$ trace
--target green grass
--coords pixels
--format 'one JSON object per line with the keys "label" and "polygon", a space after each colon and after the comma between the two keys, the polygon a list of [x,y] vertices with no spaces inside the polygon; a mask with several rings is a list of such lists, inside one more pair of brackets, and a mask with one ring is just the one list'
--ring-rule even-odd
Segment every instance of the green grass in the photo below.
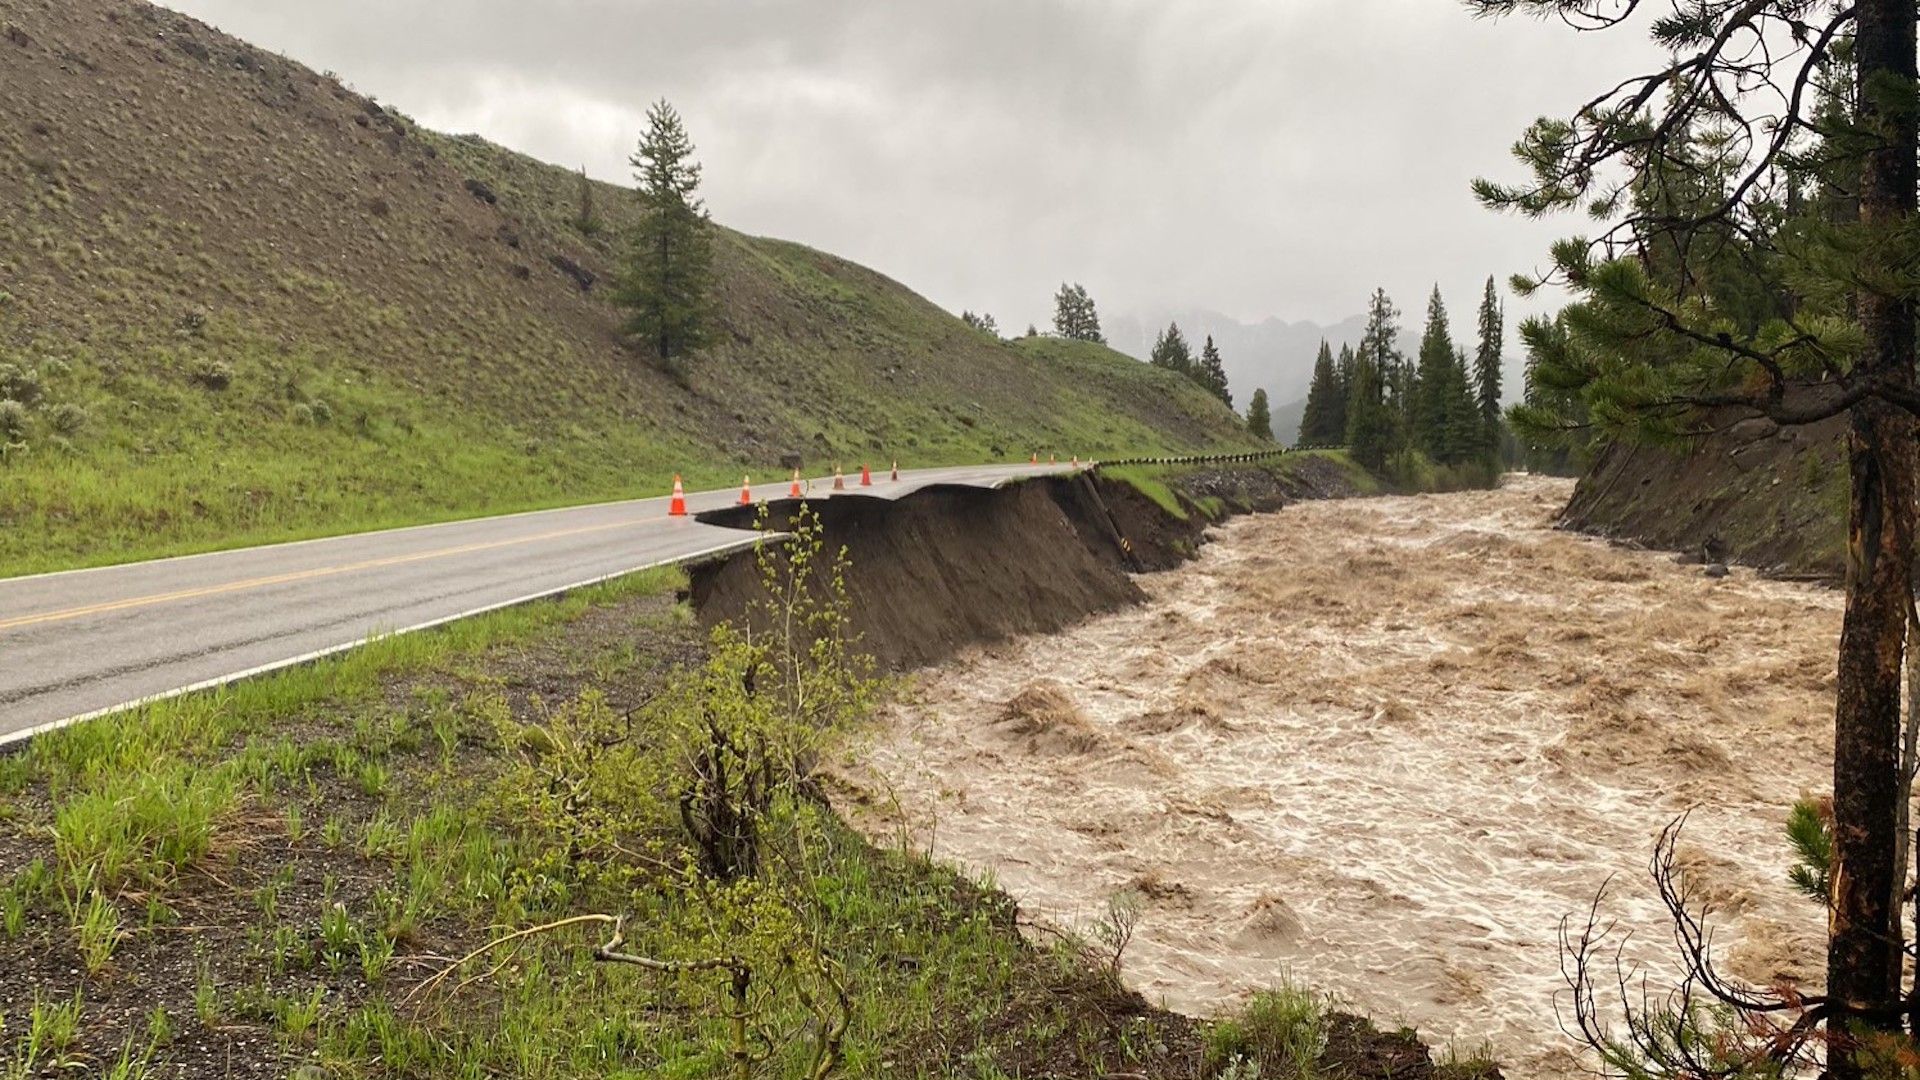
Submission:
{"label": "green grass", "polygon": [[[1222,498],[1211,495],[1193,501],[1178,493],[1181,478],[1217,471],[1222,467],[1200,464],[1132,465],[1101,467],[1102,476],[1130,485],[1166,512],[1181,520],[1189,520],[1192,508],[1198,508],[1205,518],[1218,519],[1231,509]],[[1279,458],[1231,466],[1236,471],[1264,471],[1284,480],[1299,474],[1310,463],[1330,462],[1337,469],[1342,483],[1359,494],[1375,494],[1384,489],[1382,481],[1354,462],[1345,451],[1335,450],[1292,451]]]}
{"label": "green grass", "polygon": [[[37,736],[19,758],[28,771],[48,769],[56,785],[98,779],[194,753],[220,751],[244,735],[264,733],[292,714],[323,701],[345,706],[374,697],[388,680],[524,638],[573,619],[592,608],[628,598],[664,594],[683,587],[686,577],[679,568],[658,568],[630,574],[549,599],[493,611],[422,632],[379,637],[349,651],[309,664],[199,693],[170,698]],[[247,764],[271,768],[272,750],[255,746]]]}
{"label": "green grass", "polygon": [[1208,1065],[1215,1070],[1233,1069],[1270,1080],[1314,1080],[1321,1075],[1318,1064],[1327,1041],[1326,1019],[1329,1007],[1324,996],[1283,981],[1279,987],[1255,994],[1249,1002],[1211,1027],[1207,1033],[1205,1053]]}

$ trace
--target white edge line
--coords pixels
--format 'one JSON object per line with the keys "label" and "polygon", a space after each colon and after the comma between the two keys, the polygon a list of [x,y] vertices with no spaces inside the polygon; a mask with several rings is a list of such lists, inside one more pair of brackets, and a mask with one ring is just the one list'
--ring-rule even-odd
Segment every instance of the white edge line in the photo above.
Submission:
{"label": "white edge line", "polygon": [[625,576],[670,565],[682,565],[756,546],[764,540],[786,538],[788,533],[764,533],[745,537],[699,551],[671,557],[478,607],[393,630],[376,630],[361,638],[92,711],[0,735],[0,751],[39,735],[108,715],[192,693],[234,684],[290,667],[301,666],[387,638],[428,630],[456,621],[569,593]]}

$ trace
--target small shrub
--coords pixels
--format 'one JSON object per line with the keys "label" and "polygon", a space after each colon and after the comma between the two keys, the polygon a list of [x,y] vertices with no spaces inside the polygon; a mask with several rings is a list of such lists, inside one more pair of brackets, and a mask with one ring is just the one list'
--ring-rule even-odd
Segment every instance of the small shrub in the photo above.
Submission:
{"label": "small shrub", "polygon": [[1284,985],[1277,989],[1256,994],[1238,1013],[1215,1023],[1206,1033],[1205,1058],[1212,1076],[1226,1070],[1256,1067],[1260,1077],[1311,1080],[1317,1075],[1318,1063],[1326,1042],[1326,1000],[1311,992]]}
{"label": "small shrub", "polygon": [[37,404],[45,394],[45,381],[37,370],[10,363],[0,364],[0,398],[9,399],[28,407]]}
{"label": "small shrub", "polygon": [[20,440],[25,435],[28,419],[28,409],[22,401],[8,397],[0,399],[0,440],[11,441]]}
{"label": "small shrub", "polygon": [[291,407],[290,412],[291,417],[294,422],[303,425],[314,425],[314,415],[311,406],[305,403],[296,403]]}
{"label": "small shrub", "polygon": [[53,407],[47,414],[49,422],[55,432],[63,436],[74,436],[84,429],[91,417],[85,408],[71,402],[63,402]]}
{"label": "small shrub", "polygon": [[39,366],[41,374],[47,379],[57,379],[64,378],[71,373],[71,365],[66,361],[57,357],[44,357]]}
{"label": "small shrub", "polygon": [[202,362],[195,367],[190,376],[192,382],[206,389],[214,391],[224,391],[230,386],[235,376],[233,369],[226,361],[209,360]]}
{"label": "small shrub", "polygon": [[329,404],[321,399],[315,399],[309,405],[313,422],[317,425],[324,425],[330,423],[333,417],[333,412]]}

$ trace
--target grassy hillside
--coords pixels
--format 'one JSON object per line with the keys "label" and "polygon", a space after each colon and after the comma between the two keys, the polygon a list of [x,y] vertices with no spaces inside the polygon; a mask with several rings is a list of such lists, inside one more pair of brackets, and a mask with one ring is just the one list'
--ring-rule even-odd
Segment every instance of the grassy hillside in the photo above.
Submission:
{"label": "grassy hillside", "polygon": [[606,287],[632,197],[618,187],[594,184],[595,224],[579,228],[577,177],[477,139],[434,134],[325,77],[139,0],[8,0],[0,9],[0,51],[9,91],[0,97],[0,394],[26,408],[0,407],[0,574],[661,491],[675,472],[718,485],[798,451],[816,466],[867,459],[923,464],[1021,457],[1034,450],[1087,455],[1245,446],[1236,418],[1188,382],[1102,349],[1045,341],[1006,344],[987,338],[885,276],[800,245],[719,231],[723,341],[681,381],[655,371],[622,344]]}

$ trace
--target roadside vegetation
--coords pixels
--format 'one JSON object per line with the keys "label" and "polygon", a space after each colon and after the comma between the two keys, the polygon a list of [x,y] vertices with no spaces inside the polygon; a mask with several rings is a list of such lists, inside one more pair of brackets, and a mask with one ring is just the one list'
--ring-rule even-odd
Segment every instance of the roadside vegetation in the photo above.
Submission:
{"label": "roadside vegetation", "polygon": [[[1257,508],[1243,497],[1235,502],[1225,495],[1209,493],[1207,485],[1193,482],[1224,475],[1219,466],[1200,464],[1103,466],[1100,471],[1101,478],[1125,484],[1141,493],[1170,517],[1184,521],[1191,520],[1196,513],[1209,520]],[[1223,473],[1245,487],[1246,480],[1265,476],[1280,488],[1309,480],[1315,474],[1330,474],[1342,491],[1354,494],[1378,494],[1386,490],[1380,478],[1357,465],[1346,451],[1338,450],[1294,451],[1280,458],[1236,464]]]}

